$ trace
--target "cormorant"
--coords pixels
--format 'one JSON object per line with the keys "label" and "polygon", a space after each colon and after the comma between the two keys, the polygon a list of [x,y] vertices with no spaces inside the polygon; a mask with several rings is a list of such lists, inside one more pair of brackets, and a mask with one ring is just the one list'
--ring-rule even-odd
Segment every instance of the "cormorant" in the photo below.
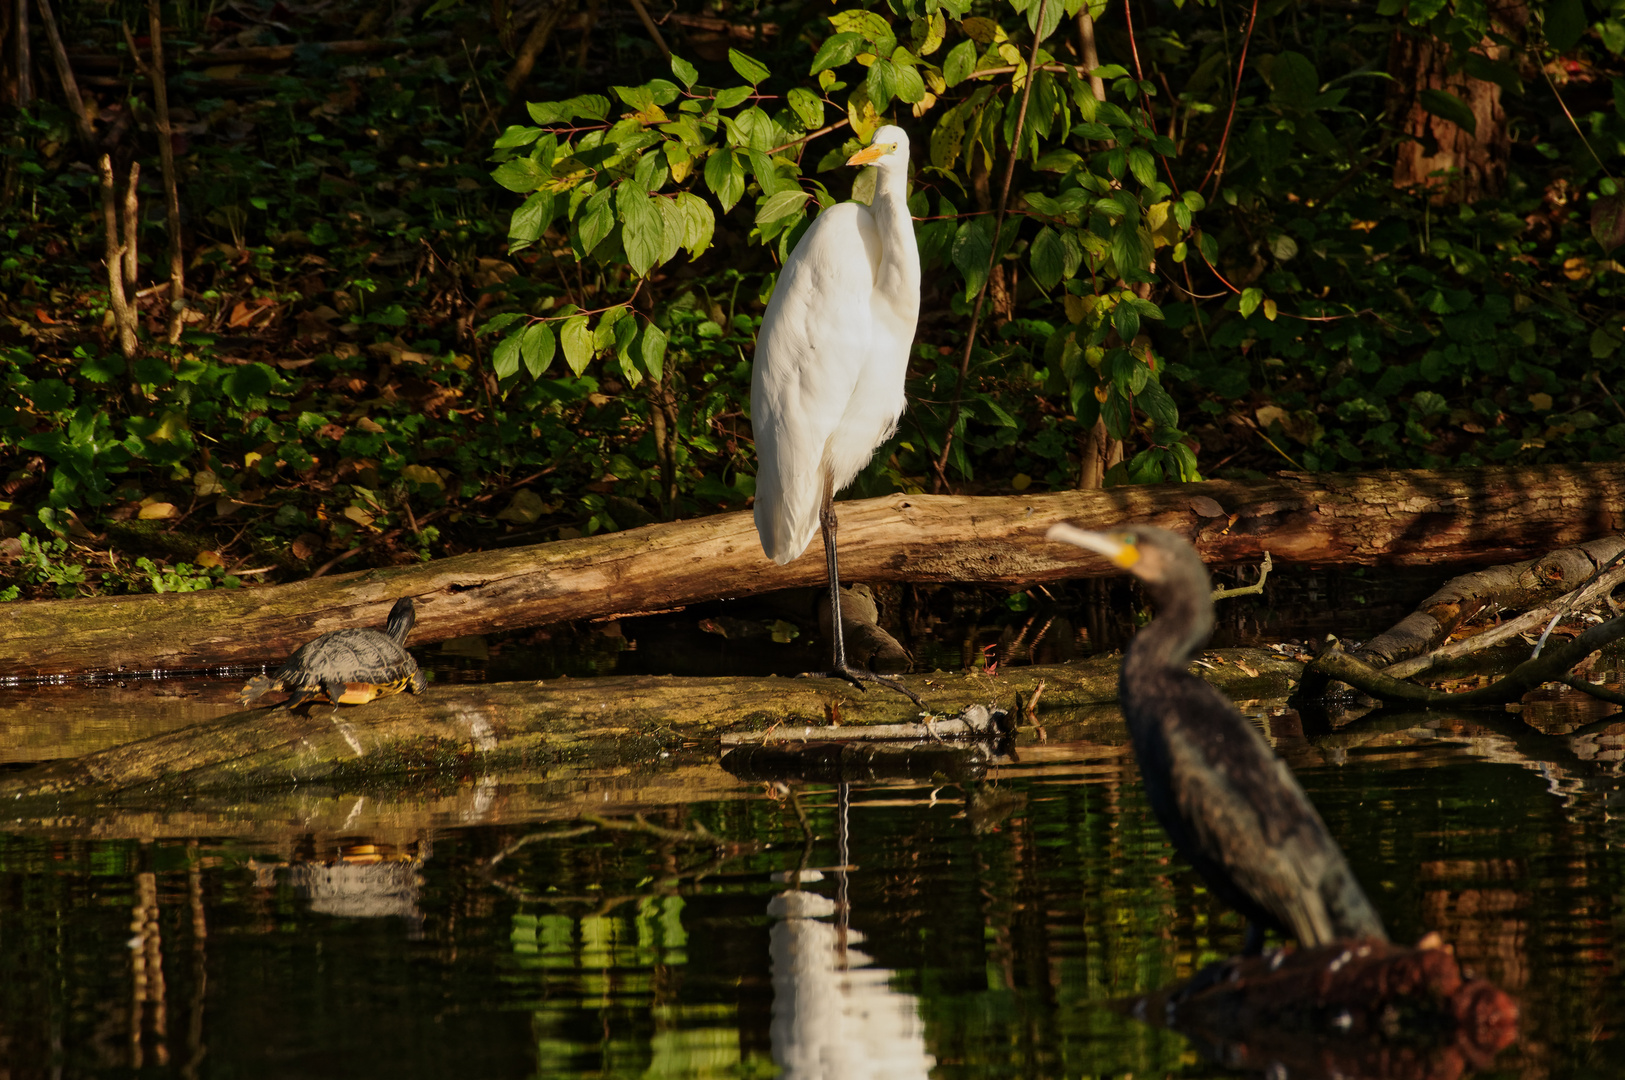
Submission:
{"label": "cormorant", "polygon": [[1276,928],[1309,948],[1348,938],[1388,939],[1380,918],[1362,890],[1344,856],[1287,765],[1222,693],[1186,668],[1213,631],[1210,575],[1191,543],[1171,532],[1151,526],[1107,534],[1061,525],[1052,526],[1046,537],[1095,551],[1144,582],[1156,603],[1157,617],[1137,634],[1126,649],[1120,673],[1119,698],[1152,808],[1177,849],[1194,865],[1215,893],[1249,920],[1245,953],[1261,951],[1265,929]]}

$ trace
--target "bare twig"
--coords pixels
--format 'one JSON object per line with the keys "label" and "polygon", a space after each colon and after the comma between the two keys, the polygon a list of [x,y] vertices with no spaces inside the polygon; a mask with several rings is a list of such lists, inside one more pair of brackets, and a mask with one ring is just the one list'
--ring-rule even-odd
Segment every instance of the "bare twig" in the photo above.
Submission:
{"label": "bare twig", "polygon": [[596,826],[588,825],[574,828],[559,829],[550,831],[529,833],[511,842],[490,857],[486,864],[487,869],[494,868],[504,860],[531,843],[546,840],[560,840],[569,839],[592,832]]}
{"label": "bare twig", "polygon": [[1268,575],[1273,568],[1273,563],[1270,553],[1266,550],[1263,555],[1258,581],[1249,586],[1227,587],[1216,588],[1212,590],[1211,599],[1216,600],[1246,595],[1253,595],[1262,594]]}
{"label": "bare twig", "polygon": [[[934,465],[933,493],[940,493],[946,485],[946,466],[951,452],[980,321],[999,255],[999,249],[1016,163],[1020,156],[1021,141],[1035,73],[1033,69],[1043,36],[1035,32],[1027,62],[1027,70],[995,219],[987,271],[976,298],[945,430],[942,449]],[[1049,0],[1040,0],[1035,26],[1042,28]]]}
{"label": "bare twig", "polygon": [[631,4],[657,48],[663,56],[669,59],[671,55],[670,49],[648,12],[642,0],[630,0]]}
{"label": "bare twig", "polygon": [[1305,669],[1346,683],[1363,692],[1386,703],[1397,702],[1428,707],[1470,708],[1499,706],[1519,700],[1525,693],[1544,682],[1563,681],[1570,670],[1592,653],[1625,635],[1625,615],[1590,628],[1572,641],[1539,657],[1520,664],[1504,677],[1489,685],[1462,693],[1445,693],[1397,679],[1334,647],[1321,654]]}
{"label": "bare twig", "polygon": [[1097,101],[1105,101],[1106,95],[1103,79],[1093,73],[1100,65],[1095,37],[1094,21],[1087,4],[1081,7],[1076,17],[1076,27],[1079,44],[1080,57],[1084,70],[1091,73],[1088,77],[1092,93]]}
{"label": "bare twig", "polygon": [[[49,0],[35,0],[64,92],[75,118],[77,134],[85,149],[93,148],[95,141],[94,131],[56,22]],[[21,7],[27,0],[20,0]]]}
{"label": "bare twig", "polygon": [[16,104],[19,108],[26,108],[32,104],[33,96],[31,80],[32,62],[30,51],[30,39],[28,9],[28,0],[16,0],[13,32],[15,36]]}
{"label": "bare twig", "polygon": [[561,21],[565,12],[566,0],[554,0],[537,18],[521,47],[505,80],[506,87],[510,95],[515,95],[528,79],[538,56],[548,43],[553,32]]}
{"label": "bare twig", "polygon": [[128,192],[125,200],[124,243],[120,243],[114,172],[110,155],[103,154],[101,162],[106,258],[110,306],[113,312],[121,350],[126,359],[134,359],[138,347],[136,335],[137,321],[136,310],[126,290],[127,284],[133,284],[135,261],[136,187],[140,170],[138,162],[130,165]]}
{"label": "bare twig", "polygon": [[[159,140],[160,160],[166,197],[167,227],[169,235],[169,296],[168,340],[172,345],[179,342],[184,323],[185,294],[184,275],[185,268],[176,170],[175,166],[160,13],[160,0],[149,0],[149,14],[152,60],[150,68],[156,113],[156,127]],[[172,357],[171,364],[178,364],[178,357]]]}
{"label": "bare twig", "polygon": [[715,844],[720,842],[720,838],[710,832],[701,824],[696,822],[692,830],[675,830],[656,825],[647,821],[642,814],[635,814],[632,821],[602,817],[594,814],[582,814],[578,819],[602,829],[643,833],[657,838],[695,843]]}
{"label": "bare twig", "polygon": [[1224,159],[1231,130],[1245,68],[1246,56],[1256,21],[1259,0],[1253,0],[1247,29],[1245,33],[1236,70],[1236,77],[1225,125],[1218,148],[1206,174],[1194,190],[1201,191],[1214,176]]}

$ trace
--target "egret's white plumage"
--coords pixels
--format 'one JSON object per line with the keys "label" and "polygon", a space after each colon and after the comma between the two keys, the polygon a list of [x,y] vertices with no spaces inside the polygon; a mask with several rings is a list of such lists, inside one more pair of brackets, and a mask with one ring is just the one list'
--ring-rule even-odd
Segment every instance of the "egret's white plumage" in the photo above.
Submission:
{"label": "egret's white plumage", "polygon": [[895,428],[905,403],[904,382],[919,311],[920,263],[906,198],[909,142],[902,129],[887,125],[877,131],[869,147],[853,155],[847,164],[876,166],[878,174],[871,206],[848,202],[828,209],[815,220],[787,259],[759,331],[752,378],[752,426],[759,461],[753,514],[763,549],[778,564],[788,563],[804,552],[816,531],[822,530],[828,578],[834,675],[856,683],[881,682],[924,704],[897,680],[850,667],[844,657],[833,495],[851,482]]}
{"label": "egret's white plumage", "polygon": [[801,556],[819,528],[824,499],[848,485],[892,432],[905,405],[904,381],[919,310],[921,264],[906,199],[909,142],[902,129],[887,125],[876,132],[870,148],[853,156],[851,164],[873,163],[879,172],[871,207],[848,201],[824,211],[802,237],[785,264],[759,331],[752,377],[752,422],[759,463],[754,506],[755,521],[765,554],[781,565]]}

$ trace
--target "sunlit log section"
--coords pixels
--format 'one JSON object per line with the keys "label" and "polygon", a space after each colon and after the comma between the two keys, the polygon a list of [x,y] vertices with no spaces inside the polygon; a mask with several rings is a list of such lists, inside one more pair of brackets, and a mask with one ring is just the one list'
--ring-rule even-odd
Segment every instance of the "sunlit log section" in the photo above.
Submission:
{"label": "sunlit log section", "polygon": [[[1105,563],[1043,539],[1048,527],[1064,520],[1097,529],[1139,521],[1190,535],[1210,565],[1256,561],[1267,549],[1278,564],[1390,566],[1505,562],[1625,530],[1625,462],[1582,465],[1351,475],[1284,474],[1262,481],[1227,481],[1012,496],[967,497],[900,494],[842,504],[841,562],[853,581],[881,582],[1033,584],[1107,573]],[[580,619],[603,618],[822,583],[825,572],[821,551],[779,567],[763,556],[749,512],[738,512],[520,548],[463,555],[413,567],[389,568],[253,590],[110,597],[0,607],[0,677],[155,669],[183,669],[280,659],[317,634],[346,627],[380,625],[398,596],[417,598],[419,643]]]}

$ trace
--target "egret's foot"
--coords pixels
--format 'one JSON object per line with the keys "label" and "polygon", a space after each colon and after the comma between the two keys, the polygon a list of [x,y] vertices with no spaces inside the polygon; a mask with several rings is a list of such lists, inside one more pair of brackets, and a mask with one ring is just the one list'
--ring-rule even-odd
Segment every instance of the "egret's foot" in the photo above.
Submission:
{"label": "egret's foot", "polygon": [[885,676],[847,665],[829,671],[804,673],[800,678],[829,678],[840,679],[850,682],[860,690],[866,690],[865,683],[875,683],[892,689],[906,696],[917,706],[923,710],[926,706],[921,698],[902,684],[899,678],[892,676]]}

